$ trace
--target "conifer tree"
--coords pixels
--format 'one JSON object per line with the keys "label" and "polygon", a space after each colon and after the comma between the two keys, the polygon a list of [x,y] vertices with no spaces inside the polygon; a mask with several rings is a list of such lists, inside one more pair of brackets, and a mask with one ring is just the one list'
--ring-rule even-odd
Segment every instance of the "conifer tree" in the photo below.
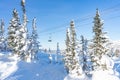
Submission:
{"label": "conifer tree", "polygon": [[21,46],[20,49],[21,47],[20,52],[21,58],[24,59],[26,55],[27,49],[27,22],[28,22],[26,13],[25,4],[25,0],[22,0],[21,3],[23,14],[23,22],[19,30],[21,33],[19,36],[20,36],[19,42],[20,40],[19,44],[20,43],[19,45]]}
{"label": "conifer tree", "polygon": [[80,63],[79,60],[79,56],[78,55],[79,53],[77,51],[76,35],[74,24],[73,20],[72,22],[71,20],[70,27],[70,31],[71,32],[67,31],[67,35],[66,38],[67,36],[66,41],[66,50],[65,57],[66,61],[65,59],[65,65],[68,69],[68,71],[70,74],[74,74],[74,73],[78,75],[82,75],[82,69],[79,63]]}
{"label": "conifer tree", "polygon": [[61,60],[59,58],[60,54],[59,43],[57,43],[57,46],[56,55],[55,59],[57,63],[59,62],[57,61]]}
{"label": "conifer tree", "polygon": [[101,21],[98,9],[96,11],[96,17],[95,15],[94,20],[93,24],[94,22],[93,30],[94,36],[93,40],[93,44],[92,48],[93,48],[92,58],[93,66],[93,70],[104,69],[106,69],[106,64],[101,64],[101,62],[100,61],[103,55],[106,55],[107,51],[107,48],[105,47],[105,43],[108,41],[106,37],[105,36],[105,32],[103,32],[103,22]]}
{"label": "conifer tree", "polygon": [[41,46],[39,44],[37,31],[36,22],[36,18],[34,18],[33,21],[33,27],[32,36],[31,36],[33,40],[34,47],[34,51],[36,54],[39,50],[39,46]]}
{"label": "conifer tree", "polygon": [[19,54],[18,49],[19,51],[19,29],[21,26],[20,27],[20,22],[17,10],[15,8],[13,11],[13,17],[10,22],[10,26],[8,28],[8,36],[7,40],[8,46],[13,52],[13,54]]}
{"label": "conifer tree", "polygon": [[69,27],[66,32],[66,51],[64,55],[64,59],[65,67],[68,73],[69,73],[69,69],[70,63],[69,65],[70,61],[71,58],[69,57],[71,56],[70,51],[70,32]]}
{"label": "conifer tree", "polygon": [[5,51],[5,49],[7,46],[6,45],[6,41],[4,35],[4,22],[1,18],[0,30],[0,51]]}
{"label": "conifer tree", "polygon": [[31,50],[30,48],[31,52],[31,58],[34,59],[36,58],[36,54],[39,50],[39,46],[41,46],[39,44],[37,31],[36,24],[36,18],[34,18],[32,24],[32,29],[31,42]]}
{"label": "conifer tree", "polygon": [[89,72],[89,68],[87,63],[89,62],[87,61],[88,55],[88,50],[87,52],[88,44],[88,40],[83,38],[85,37],[83,36],[81,36],[81,39],[82,49],[80,57],[83,57],[81,58],[80,58],[82,63],[82,67],[83,71],[87,73],[88,70]]}
{"label": "conifer tree", "polygon": [[0,31],[0,37],[4,37],[4,21],[1,19]]}

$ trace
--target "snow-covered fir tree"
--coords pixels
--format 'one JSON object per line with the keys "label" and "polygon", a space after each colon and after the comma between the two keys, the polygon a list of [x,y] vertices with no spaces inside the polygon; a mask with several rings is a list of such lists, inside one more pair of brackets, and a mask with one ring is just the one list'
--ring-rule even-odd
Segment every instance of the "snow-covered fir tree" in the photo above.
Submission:
{"label": "snow-covered fir tree", "polygon": [[19,36],[20,36],[20,41],[19,39],[20,43],[19,41],[20,44],[19,44],[21,47],[20,52],[22,60],[23,58],[24,60],[26,55],[27,49],[27,31],[28,33],[27,28],[27,22],[28,22],[26,13],[25,4],[25,0],[22,0],[21,3],[23,14],[23,21],[19,30],[21,33]]}
{"label": "snow-covered fir tree", "polygon": [[8,28],[8,35],[7,42],[8,46],[13,52],[13,54],[18,54],[19,56],[19,50],[18,52],[19,48],[19,28],[21,27],[19,18],[18,13],[16,9],[14,9],[13,12],[13,17],[10,22],[10,24]]}
{"label": "snow-covered fir tree", "polygon": [[34,51],[33,55],[35,55],[39,50],[40,44],[38,40],[38,37],[36,24],[36,18],[34,18],[33,21],[33,25],[32,29],[33,27],[32,36],[31,35],[33,44],[32,47],[33,45],[33,51]]}
{"label": "snow-covered fir tree", "polygon": [[28,50],[28,55],[32,57],[30,58],[33,59],[37,58],[36,55],[36,54],[39,50],[40,45],[39,44],[37,31],[36,24],[36,18],[34,18],[32,24],[32,34],[29,40],[28,47],[29,47]]}
{"label": "snow-covered fir tree", "polygon": [[81,35],[81,41],[82,49],[80,55],[80,59],[83,71],[86,73],[89,71],[89,66],[88,61],[89,57],[88,50],[88,40],[83,37],[85,36]]}
{"label": "snow-covered fir tree", "polygon": [[3,19],[1,19],[0,30],[0,51],[5,51],[6,47],[7,47],[6,44],[6,40],[4,36],[4,23]]}
{"label": "snow-covered fir tree", "polygon": [[69,69],[71,57],[72,55],[70,53],[70,32],[69,27],[66,32],[66,51],[65,49],[64,59],[65,67],[68,73],[69,73]]}
{"label": "snow-covered fir tree", "polygon": [[98,9],[96,11],[96,17],[95,15],[94,20],[93,24],[94,22],[93,31],[94,35],[93,42],[93,47],[92,45],[93,52],[91,56],[93,57],[91,59],[93,63],[93,70],[97,70],[100,69],[106,70],[107,68],[107,64],[104,62],[103,64],[101,61],[103,55],[106,55],[108,50],[105,46],[105,44],[108,40],[105,36],[105,34],[107,33],[103,32],[103,23],[101,19],[100,20],[100,15]]}
{"label": "snow-covered fir tree", "polygon": [[55,60],[56,60],[56,63],[58,63],[60,59],[61,58],[59,58],[61,54],[60,53],[59,43],[57,43],[57,47]]}
{"label": "snow-covered fir tree", "polygon": [[0,38],[3,38],[4,36],[4,22],[2,18],[1,20],[0,31]]}
{"label": "snow-covered fir tree", "polygon": [[82,68],[79,63],[79,55],[78,57],[79,53],[78,54],[76,50],[77,48],[76,39],[76,35],[74,23],[75,22],[71,21],[70,26],[70,32],[69,29],[67,30],[66,39],[66,51],[64,61],[65,59],[65,65],[68,70],[69,74],[73,74],[82,75],[83,71],[82,73]]}

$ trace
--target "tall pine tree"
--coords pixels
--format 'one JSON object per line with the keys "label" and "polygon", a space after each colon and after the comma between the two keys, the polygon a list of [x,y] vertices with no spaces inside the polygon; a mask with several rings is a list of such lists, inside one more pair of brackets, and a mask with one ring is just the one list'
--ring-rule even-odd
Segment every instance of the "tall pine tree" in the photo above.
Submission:
{"label": "tall pine tree", "polygon": [[40,45],[39,44],[37,31],[36,22],[36,17],[35,19],[34,17],[33,22],[32,29],[33,27],[32,36],[31,35],[32,39],[34,49],[34,53],[37,53],[39,51],[39,47]]}
{"label": "tall pine tree", "polygon": [[59,43],[57,43],[57,47],[55,60],[56,60],[56,62],[57,64],[60,60],[60,52]]}
{"label": "tall pine tree", "polygon": [[0,37],[4,37],[4,22],[2,18],[1,20],[0,31]]}
{"label": "tall pine tree", "polygon": [[95,15],[94,20],[93,24],[94,22],[93,30],[94,36],[93,40],[93,44],[92,49],[93,47],[92,59],[91,59],[93,63],[93,70],[103,69],[107,69],[106,66],[106,64],[101,64],[101,62],[100,61],[103,55],[106,55],[107,51],[107,47],[106,49],[105,44],[108,40],[105,36],[105,32],[103,32],[103,23],[100,18],[100,15],[98,9],[96,11],[96,17]]}
{"label": "tall pine tree", "polygon": [[82,64],[82,68],[85,73],[88,73],[89,69],[88,58],[88,40],[83,37],[85,36],[81,35],[81,42],[82,48],[80,58]]}
{"label": "tall pine tree", "polygon": [[66,32],[66,48],[64,56],[64,59],[65,67],[67,71],[68,74],[69,72],[69,68],[71,64],[70,63],[71,57],[72,55],[70,53],[70,32],[69,27]]}
{"label": "tall pine tree", "polygon": [[19,45],[21,46],[20,49],[20,54],[22,59],[25,59],[26,54],[27,50],[27,31],[28,33],[27,28],[27,21],[28,23],[26,12],[25,4],[25,0],[21,0],[21,4],[23,13],[23,21],[20,29],[18,30],[22,33],[18,36],[20,36],[19,42],[20,40],[19,44],[20,43]]}
{"label": "tall pine tree", "polygon": [[19,54],[18,49],[19,51],[19,28],[21,27],[19,18],[18,13],[16,9],[14,9],[13,12],[13,18],[11,19],[10,24],[8,28],[8,36],[7,40],[8,46],[13,52],[13,54]]}
{"label": "tall pine tree", "polygon": [[76,42],[76,35],[74,23],[75,22],[71,21],[70,26],[70,31],[67,31],[66,42],[66,47],[65,60],[65,65],[67,68],[69,73],[72,74],[82,75],[83,71],[82,73],[82,68],[81,68],[79,60],[79,55],[78,57],[79,53],[77,51],[77,46],[78,46]]}
{"label": "tall pine tree", "polygon": [[1,18],[0,30],[0,51],[5,51],[5,50],[7,46],[6,45],[6,41],[4,35],[4,22]]}
{"label": "tall pine tree", "polygon": [[32,33],[31,37],[30,44],[31,45],[29,51],[30,49],[31,59],[33,59],[37,58],[36,54],[39,50],[39,46],[41,46],[39,44],[37,31],[36,22],[36,18],[34,18],[32,24]]}

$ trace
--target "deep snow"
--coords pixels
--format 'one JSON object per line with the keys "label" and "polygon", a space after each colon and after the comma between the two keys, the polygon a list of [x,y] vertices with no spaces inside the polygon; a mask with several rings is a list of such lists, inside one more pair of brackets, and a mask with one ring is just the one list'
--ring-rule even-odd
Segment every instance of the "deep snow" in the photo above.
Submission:
{"label": "deep snow", "polygon": [[[77,76],[73,74],[72,75],[70,74],[67,75],[66,71],[64,67],[64,65],[62,61],[61,56],[59,58],[58,63],[56,63],[56,56],[55,54],[51,54],[52,58],[51,64],[50,61],[49,56],[51,55],[44,53],[40,53],[37,55],[38,57],[36,61],[33,61],[28,63],[24,61],[20,61],[18,57],[16,56],[12,56],[8,54],[1,54],[0,52],[0,80],[120,80],[118,77],[119,77],[119,74],[115,71],[118,71],[120,74],[120,67],[119,63],[120,65],[120,60],[119,58],[114,60],[115,64],[113,69],[114,71],[114,73],[111,69],[111,71],[97,71],[93,73],[91,74],[93,74],[92,78],[87,76],[83,75],[80,77]],[[114,76],[115,75],[117,76]],[[107,79],[104,79],[105,78]]]}
{"label": "deep snow", "polygon": [[[54,61],[53,60],[50,64],[49,55],[47,54],[42,54],[42,52],[39,56],[39,60],[31,62],[32,63],[28,63],[24,61],[18,61],[20,60],[16,57],[13,58],[13,57],[6,55],[1,54],[0,57],[0,80],[63,80],[66,75],[66,70],[65,72],[64,66],[62,62],[57,63]],[[54,55],[51,56],[54,58]]]}

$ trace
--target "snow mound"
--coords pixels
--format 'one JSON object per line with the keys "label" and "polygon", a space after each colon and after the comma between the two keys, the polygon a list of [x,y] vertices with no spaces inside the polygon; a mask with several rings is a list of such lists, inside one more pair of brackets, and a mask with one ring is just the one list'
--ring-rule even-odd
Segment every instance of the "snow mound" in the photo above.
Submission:
{"label": "snow mound", "polygon": [[63,79],[66,80],[88,80],[88,79],[84,74],[80,75],[73,74],[69,74]]}
{"label": "snow mound", "polygon": [[100,61],[102,65],[106,64],[106,68],[109,69],[113,69],[114,65],[114,61],[109,57],[107,55],[103,55]]}
{"label": "snow mound", "polygon": [[4,55],[0,55],[0,66],[1,64],[0,69],[0,80],[3,80],[9,76],[17,70],[17,63],[16,56],[12,57],[9,57],[8,59],[8,57]]}
{"label": "snow mound", "polygon": [[119,76],[116,76],[114,71],[112,70],[108,70],[102,71],[104,70],[98,70],[100,71],[96,71],[93,73],[92,80],[120,80],[118,77]]}

